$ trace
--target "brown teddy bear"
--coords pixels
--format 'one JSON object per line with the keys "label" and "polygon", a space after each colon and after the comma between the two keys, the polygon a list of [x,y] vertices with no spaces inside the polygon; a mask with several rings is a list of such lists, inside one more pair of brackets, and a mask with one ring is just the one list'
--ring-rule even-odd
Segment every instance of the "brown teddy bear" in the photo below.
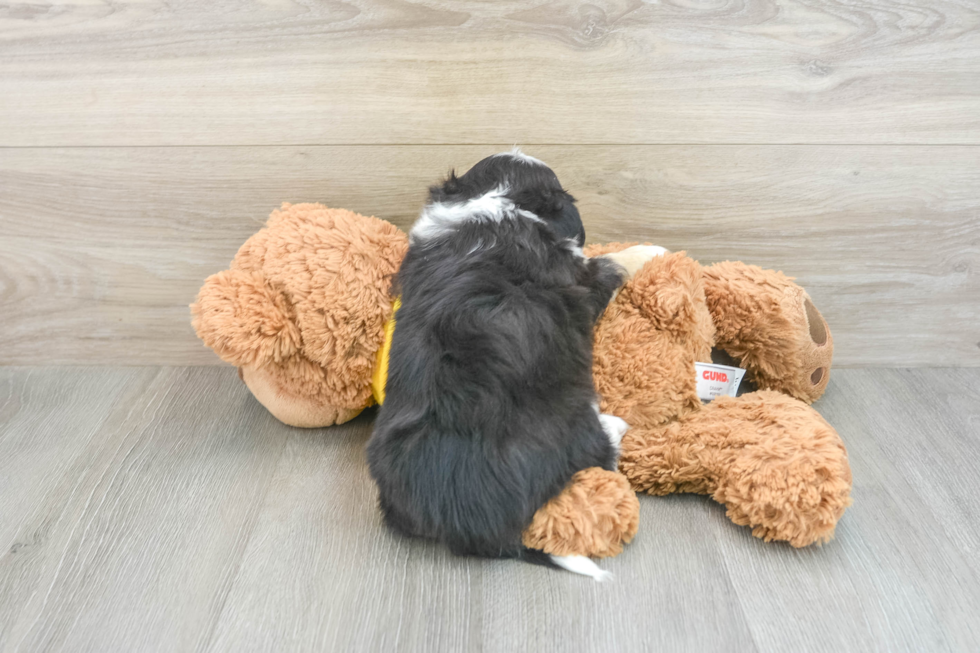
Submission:
{"label": "brown teddy bear", "polygon": [[[524,545],[558,555],[616,556],[637,531],[639,506],[634,491],[663,495],[674,492],[706,493],[725,505],[733,522],[752,527],[754,536],[801,546],[829,539],[849,500],[851,480],[845,448],[836,432],[807,404],[822,395],[828,381],[833,346],[829,329],[805,292],[782,274],[731,261],[703,267],[682,252],[671,253],[655,248],[615,244],[588,247],[587,255],[612,255],[632,273],[595,328],[594,373],[604,412],[622,417],[631,427],[622,441],[620,474],[596,468],[580,471],[562,493],[541,508],[524,533]],[[394,325],[391,281],[408,247],[407,235],[386,221],[316,204],[284,204],[239,250],[229,269],[208,278],[191,308],[196,332],[222,359],[234,365],[254,396],[281,421],[302,428],[343,423],[383,398],[387,348]],[[720,397],[703,406],[697,392],[695,362],[711,362],[713,346],[728,353],[760,390],[735,397]]]}

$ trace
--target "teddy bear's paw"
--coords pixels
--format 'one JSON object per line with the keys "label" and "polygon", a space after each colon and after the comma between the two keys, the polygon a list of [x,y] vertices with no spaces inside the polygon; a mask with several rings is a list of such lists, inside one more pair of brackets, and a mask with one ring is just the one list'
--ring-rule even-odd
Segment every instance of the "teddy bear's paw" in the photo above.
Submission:
{"label": "teddy bear's paw", "polygon": [[666,249],[662,247],[650,245],[634,245],[618,252],[602,255],[613,261],[625,269],[629,278],[631,278],[649,261],[659,256],[662,256],[667,253]]}
{"label": "teddy bear's paw", "polygon": [[786,318],[788,331],[785,350],[777,353],[783,357],[776,363],[773,357],[766,359],[763,352],[758,352],[754,377],[759,388],[779,391],[811,404],[822,395],[828,384],[833,354],[833,342],[829,326],[806,292],[794,284],[785,289],[780,302],[781,308]]}
{"label": "teddy bear's paw", "polygon": [[804,299],[802,312],[805,319],[805,326],[808,338],[802,338],[804,350],[802,358],[805,362],[804,373],[809,372],[807,378],[811,386],[811,392],[818,396],[823,393],[828,379],[833,350],[831,333],[828,325],[820,312],[815,306],[807,294]]}
{"label": "teddy bear's paw", "polygon": [[717,423],[726,418],[732,431],[719,450],[718,486],[712,493],[713,498],[726,506],[729,517],[737,524],[752,527],[753,535],[766,541],[779,540],[796,547],[825,542],[833,537],[835,526],[851,502],[852,477],[845,447],[836,431],[811,408],[804,403],[772,391],[762,391],[734,399],[718,398]]}

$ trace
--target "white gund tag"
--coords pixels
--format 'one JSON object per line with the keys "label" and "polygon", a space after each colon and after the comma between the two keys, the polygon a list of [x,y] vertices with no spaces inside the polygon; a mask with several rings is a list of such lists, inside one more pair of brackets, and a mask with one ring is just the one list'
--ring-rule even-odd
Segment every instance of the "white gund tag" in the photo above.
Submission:
{"label": "white gund tag", "polygon": [[722,365],[697,362],[695,364],[698,397],[703,401],[710,401],[719,396],[736,396],[739,385],[745,373],[744,369]]}

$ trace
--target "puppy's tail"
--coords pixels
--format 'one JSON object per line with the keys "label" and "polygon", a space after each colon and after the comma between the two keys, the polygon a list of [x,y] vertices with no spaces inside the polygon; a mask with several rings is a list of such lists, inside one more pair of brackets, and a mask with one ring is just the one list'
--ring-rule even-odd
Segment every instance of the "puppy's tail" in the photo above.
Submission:
{"label": "puppy's tail", "polygon": [[521,560],[555,569],[563,569],[578,574],[588,576],[599,582],[613,579],[612,574],[599,568],[590,558],[578,555],[566,556],[559,556],[547,554],[540,550],[523,548],[519,556]]}

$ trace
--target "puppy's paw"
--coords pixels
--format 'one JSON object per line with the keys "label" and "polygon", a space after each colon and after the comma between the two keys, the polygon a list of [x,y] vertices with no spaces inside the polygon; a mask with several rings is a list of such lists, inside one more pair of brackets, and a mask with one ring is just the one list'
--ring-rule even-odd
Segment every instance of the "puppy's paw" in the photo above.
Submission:
{"label": "puppy's paw", "polygon": [[636,245],[618,252],[603,255],[603,257],[611,260],[619,265],[626,270],[628,280],[633,277],[649,260],[667,253],[666,249],[658,246],[642,245]]}
{"label": "puppy's paw", "polygon": [[603,582],[613,580],[612,573],[601,569],[589,558],[581,555],[561,556],[552,555],[551,559],[557,566],[577,574],[588,576],[599,582]]}
{"label": "puppy's paw", "polygon": [[620,418],[613,415],[605,414],[600,414],[599,419],[603,429],[613,446],[618,450],[623,437],[629,428],[628,424]]}

